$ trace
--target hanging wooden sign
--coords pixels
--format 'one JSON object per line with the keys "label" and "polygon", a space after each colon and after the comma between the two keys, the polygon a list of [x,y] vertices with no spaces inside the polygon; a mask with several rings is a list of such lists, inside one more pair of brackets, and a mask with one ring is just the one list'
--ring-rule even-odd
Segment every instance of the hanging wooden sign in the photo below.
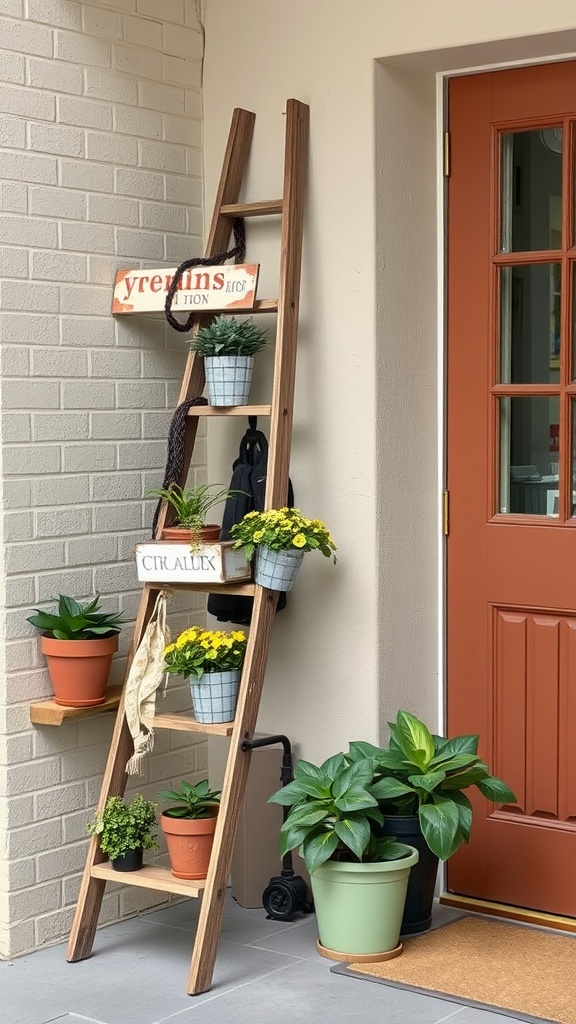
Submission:
{"label": "hanging wooden sign", "polygon": [[162,541],[152,541],[136,545],[136,557],[137,573],[139,581],[185,583],[224,583],[251,579],[251,567],[241,550],[234,550],[232,542],[218,543],[191,547],[190,543],[174,543]]}
{"label": "hanging wooden sign", "polygon": [[[185,271],[178,285],[171,307],[176,311],[221,311],[237,309],[251,309],[255,306],[259,264],[235,264],[209,267],[195,267]],[[177,268],[138,270],[117,270],[112,306],[112,314],[124,314],[164,312],[166,296]]]}

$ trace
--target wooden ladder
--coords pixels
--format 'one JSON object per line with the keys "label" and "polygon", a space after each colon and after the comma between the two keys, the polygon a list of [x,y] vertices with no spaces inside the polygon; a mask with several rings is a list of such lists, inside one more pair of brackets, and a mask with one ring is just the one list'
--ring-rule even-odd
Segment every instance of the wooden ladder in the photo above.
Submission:
{"label": "wooden ladder", "polygon": [[[212,854],[207,879],[195,883],[174,878],[169,869],[155,864],[133,873],[118,875],[104,859],[95,836],[91,839],[69,942],[67,960],[74,962],[90,956],[107,880],[202,899],[187,991],[194,996],[210,989],[222,920],[225,893],[250,761],[250,751],[242,751],[242,742],[254,736],[278,594],[247,582],[240,585],[179,585],[179,589],[249,595],[255,598],[234,723],[222,725],[200,725],[188,714],[156,714],[153,727],[231,736],[230,745]],[[277,312],[277,322],[273,385],[270,405],[227,407],[194,406],[189,410],[185,462],[180,484],[184,484],[188,473],[200,416],[270,416],[270,433],[265,508],[282,507],[286,502],[292,427],[302,240],[304,184],[307,160],[309,110],[306,105],[291,98],[287,100],[283,199],[250,203],[239,202],[256,116],[243,108],[234,110],[205,254],[207,258],[228,249],[233,219],[277,215],[281,216],[281,244],[278,298],[257,301],[253,312]],[[124,769],[133,749],[121,697],[99,801],[101,809],[110,795],[123,795],[127,779]],[[127,665],[125,680],[162,585],[149,583],[144,586]],[[203,360],[189,352],[178,403],[202,394],[205,382]],[[164,504],[159,517],[156,538],[160,536],[168,512]],[[199,325],[209,321],[211,314],[199,315]]]}

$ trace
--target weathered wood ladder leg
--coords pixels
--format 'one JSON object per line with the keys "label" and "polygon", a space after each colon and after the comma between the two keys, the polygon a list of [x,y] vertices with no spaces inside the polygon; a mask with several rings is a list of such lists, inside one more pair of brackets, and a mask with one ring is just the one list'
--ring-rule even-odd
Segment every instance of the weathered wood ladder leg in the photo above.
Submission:
{"label": "weathered wood ladder leg", "polygon": [[[245,662],[224,782],[212,856],[203,899],[192,959],[188,990],[190,994],[198,994],[210,988],[221,927],[225,893],[250,761],[250,753],[241,750],[242,740],[254,736],[278,595],[257,586]],[[288,100],[287,112],[278,309],[266,500],[266,508],[282,507],[286,503],[292,426],[303,223],[304,182],[308,142],[309,107],[294,100]]]}

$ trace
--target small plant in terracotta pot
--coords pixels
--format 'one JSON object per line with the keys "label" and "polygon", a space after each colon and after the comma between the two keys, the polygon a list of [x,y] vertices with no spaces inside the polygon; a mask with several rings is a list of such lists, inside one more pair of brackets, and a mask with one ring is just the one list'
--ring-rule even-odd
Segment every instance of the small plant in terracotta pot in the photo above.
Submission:
{"label": "small plant in terracotta pot", "polygon": [[98,836],[101,851],[107,855],[114,869],[120,871],[139,870],[143,865],[143,851],[157,848],[157,805],[146,799],[140,794],[136,794],[130,803],[126,803],[123,797],[111,796],[107,800],[103,810],[96,811],[93,818],[87,825],[87,833]]}
{"label": "small plant in terracotta pot", "polygon": [[69,596],[59,595],[57,609],[54,613],[39,609],[26,620],[42,631],[40,646],[47,662],[56,704],[80,708],[105,703],[108,677],[113,655],[118,649],[118,635],[121,630],[122,617],[118,613],[101,611],[99,594],[86,604],[80,604]]}
{"label": "small plant in terracotta pot", "polygon": [[161,799],[173,802],[171,806],[162,812],[160,823],[166,838],[171,865],[171,872],[176,877],[186,879],[202,879],[206,877],[212,848],[221,793],[210,789],[208,780],[203,780],[193,785],[183,779],[180,790],[166,790],[158,794]]}
{"label": "small plant in terracotta pot", "polygon": [[238,492],[215,485],[207,484],[192,488],[184,488],[177,484],[173,484],[168,488],[157,488],[146,492],[146,497],[156,497],[168,503],[174,520],[171,525],[163,528],[162,539],[172,541],[198,544],[215,542],[219,539],[221,527],[217,524],[206,524],[207,513],[214,507],[226,501],[229,496]]}

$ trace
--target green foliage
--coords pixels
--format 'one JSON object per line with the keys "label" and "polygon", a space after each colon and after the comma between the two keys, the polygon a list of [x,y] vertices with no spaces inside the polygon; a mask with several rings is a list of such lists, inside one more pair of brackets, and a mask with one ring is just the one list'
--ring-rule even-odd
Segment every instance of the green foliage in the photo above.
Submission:
{"label": "green foliage", "polygon": [[294,780],[274,794],[268,801],[292,807],[280,831],[281,856],[300,845],[308,871],[312,872],[330,858],[352,861],[377,861],[398,859],[408,854],[410,850],[390,837],[377,839],[372,835],[371,822],[381,825],[384,820],[375,798],[369,791],[374,772],[374,763],[370,758],[348,765],[343,754],[339,753],[330,758],[319,767],[307,761],[299,760],[294,768]]}
{"label": "green foliage", "polygon": [[28,617],[27,621],[41,630],[47,635],[60,640],[81,640],[108,637],[120,632],[123,618],[114,612],[100,612],[99,594],[89,603],[81,605],[69,596],[59,595],[57,613],[50,613],[40,609],[35,609],[36,614]]}
{"label": "green foliage", "polygon": [[101,850],[108,856],[111,861],[123,856],[127,851],[141,848],[145,850],[157,848],[157,804],[147,800],[140,794],[136,794],[130,803],[126,804],[122,797],[114,796],[108,798],[103,810],[95,813],[94,818],[87,825],[87,833],[98,835]]}
{"label": "green foliage", "polygon": [[214,356],[235,355],[248,356],[263,348],[266,343],[266,331],[256,327],[250,319],[239,321],[234,317],[225,315],[218,316],[208,325],[200,328],[197,334],[190,339],[191,349],[201,356]]}
{"label": "green foliage", "polygon": [[182,675],[185,679],[194,676],[198,682],[207,674],[206,683],[210,683],[210,673],[217,672],[239,670],[243,664],[247,642],[246,635],[240,629],[229,632],[206,630],[199,626],[192,626],[181,633],[174,643],[168,644],[164,650],[164,668],[167,673]]}
{"label": "green foliage", "polygon": [[230,534],[235,540],[234,548],[241,548],[247,559],[251,559],[257,546],[265,546],[274,551],[294,549],[305,552],[319,550],[325,557],[332,557],[334,562],[336,546],[329,531],[323,522],[317,519],[309,519],[303,516],[299,509],[286,507],[277,510],[253,511],[246,514],[242,520],[231,527]]}
{"label": "green foliage", "polygon": [[177,484],[172,484],[168,489],[158,488],[147,491],[144,497],[157,497],[167,502],[173,508],[175,515],[175,524],[193,530],[200,529],[206,525],[206,515],[211,508],[227,500],[228,496],[240,492],[228,490],[217,485],[206,484],[194,488],[186,489]]}
{"label": "green foliage", "polygon": [[210,791],[208,780],[203,780],[193,785],[183,779],[180,791],[170,790],[162,791],[157,795],[164,800],[177,801],[176,805],[170,807],[163,812],[167,817],[193,819],[213,817],[217,813],[221,795],[220,791]]}
{"label": "green foliage", "polygon": [[399,711],[395,723],[389,723],[390,737],[388,750],[363,742],[351,742],[346,759],[350,765],[363,764],[368,758],[374,766],[374,780],[369,790],[386,816],[418,814],[423,834],[430,849],[442,860],[449,859],[464,842],[469,841],[472,818],[472,805],[463,790],[475,785],[485,797],[499,803],[516,803],[516,797],[505,783],[490,775],[488,767],[477,754],[479,737],[475,735],[461,736],[451,739],[433,735],[419,719],[404,711]]}

